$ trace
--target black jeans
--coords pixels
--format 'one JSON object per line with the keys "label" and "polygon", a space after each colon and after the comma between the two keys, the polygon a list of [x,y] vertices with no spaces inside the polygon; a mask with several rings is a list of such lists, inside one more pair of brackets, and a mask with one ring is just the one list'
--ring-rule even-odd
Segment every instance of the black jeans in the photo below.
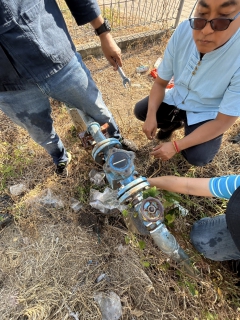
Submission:
{"label": "black jeans", "polygon": [[[191,164],[197,166],[203,166],[211,162],[216,154],[217,154],[221,145],[222,135],[221,135],[211,140],[195,146],[186,149],[180,152],[186,160]],[[173,123],[183,121],[185,129],[185,136],[191,133],[200,126],[211,120],[201,122],[190,126],[187,124],[186,111],[182,110],[179,111],[175,118],[171,122],[173,115],[173,110],[176,109],[176,106],[167,104],[163,102],[159,107],[157,114],[157,120],[158,128],[165,130],[171,127]],[[145,122],[146,118],[148,107],[148,101],[149,97],[146,97],[135,105],[134,113],[137,119]]]}

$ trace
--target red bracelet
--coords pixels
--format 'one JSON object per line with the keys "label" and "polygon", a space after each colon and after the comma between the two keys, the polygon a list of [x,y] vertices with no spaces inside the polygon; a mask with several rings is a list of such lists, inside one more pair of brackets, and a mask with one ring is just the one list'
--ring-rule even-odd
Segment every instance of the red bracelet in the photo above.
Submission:
{"label": "red bracelet", "polygon": [[173,141],[173,146],[174,144],[175,150],[178,154],[180,151],[177,145],[176,141]]}
{"label": "red bracelet", "polygon": [[172,141],[172,144],[176,153],[177,153],[177,150],[175,146],[174,141]]}

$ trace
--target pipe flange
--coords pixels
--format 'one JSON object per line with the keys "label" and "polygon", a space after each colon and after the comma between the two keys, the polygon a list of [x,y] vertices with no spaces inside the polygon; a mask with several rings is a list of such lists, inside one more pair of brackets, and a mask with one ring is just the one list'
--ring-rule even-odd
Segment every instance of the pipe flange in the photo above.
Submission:
{"label": "pipe flange", "polygon": [[117,199],[118,199],[120,203],[125,203],[129,202],[129,200],[133,198],[137,194],[146,189],[149,185],[150,184],[146,181],[142,180],[141,183],[136,184],[135,187],[133,184],[130,189],[129,186],[131,183],[129,184],[125,187],[119,190],[118,196]]}
{"label": "pipe flange", "polygon": [[97,143],[92,151],[92,154],[93,158],[97,163],[102,164],[104,163],[102,155],[105,155],[105,157],[107,156],[107,152],[113,148],[122,148],[122,146],[118,139],[113,138],[109,138]]}
{"label": "pipe flange", "polygon": [[[119,189],[118,195],[118,199],[125,193],[129,191],[133,188],[134,188],[138,185],[140,185],[144,182],[145,183],[145,187],[150,186],[150,185],[147,180],[148,179],[144,177],[140,177],[136,179]],[[140,186],[139,191],[145,189],[141,187]]]}

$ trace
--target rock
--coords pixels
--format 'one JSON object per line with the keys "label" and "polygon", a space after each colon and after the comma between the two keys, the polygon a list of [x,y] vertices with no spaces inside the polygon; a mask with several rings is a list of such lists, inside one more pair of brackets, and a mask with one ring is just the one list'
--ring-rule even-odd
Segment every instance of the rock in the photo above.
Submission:
{"label": "rock", "polygon": [[99,305],[102,315],[102,320],[118,320],[122,315],[122,307],[121,303],[120,298],[117,294],[112,291],[108,293],[100,292],[95,293],[94,298],[94,299]]}
{"label": "rock", "polygon": [[22,194],[27,191],[27,186],[25,184],[21,183],[20,184],[14,185],[10,187],[10,193],[14,196],[18,196]]}

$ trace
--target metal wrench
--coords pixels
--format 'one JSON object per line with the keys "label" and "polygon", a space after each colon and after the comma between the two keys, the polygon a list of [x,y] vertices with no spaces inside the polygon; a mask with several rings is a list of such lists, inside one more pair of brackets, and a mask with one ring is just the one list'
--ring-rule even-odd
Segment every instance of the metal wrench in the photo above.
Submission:
{"label": "metal wrench", "polygon": [[117,69],[119,73],[122,78],[123,82],[123,85],[126,89],[126,85],[127,83],[130,87],[131,86],[131,82],[129,78],[128,79],[120,66],[118,66],[118,69]]}

